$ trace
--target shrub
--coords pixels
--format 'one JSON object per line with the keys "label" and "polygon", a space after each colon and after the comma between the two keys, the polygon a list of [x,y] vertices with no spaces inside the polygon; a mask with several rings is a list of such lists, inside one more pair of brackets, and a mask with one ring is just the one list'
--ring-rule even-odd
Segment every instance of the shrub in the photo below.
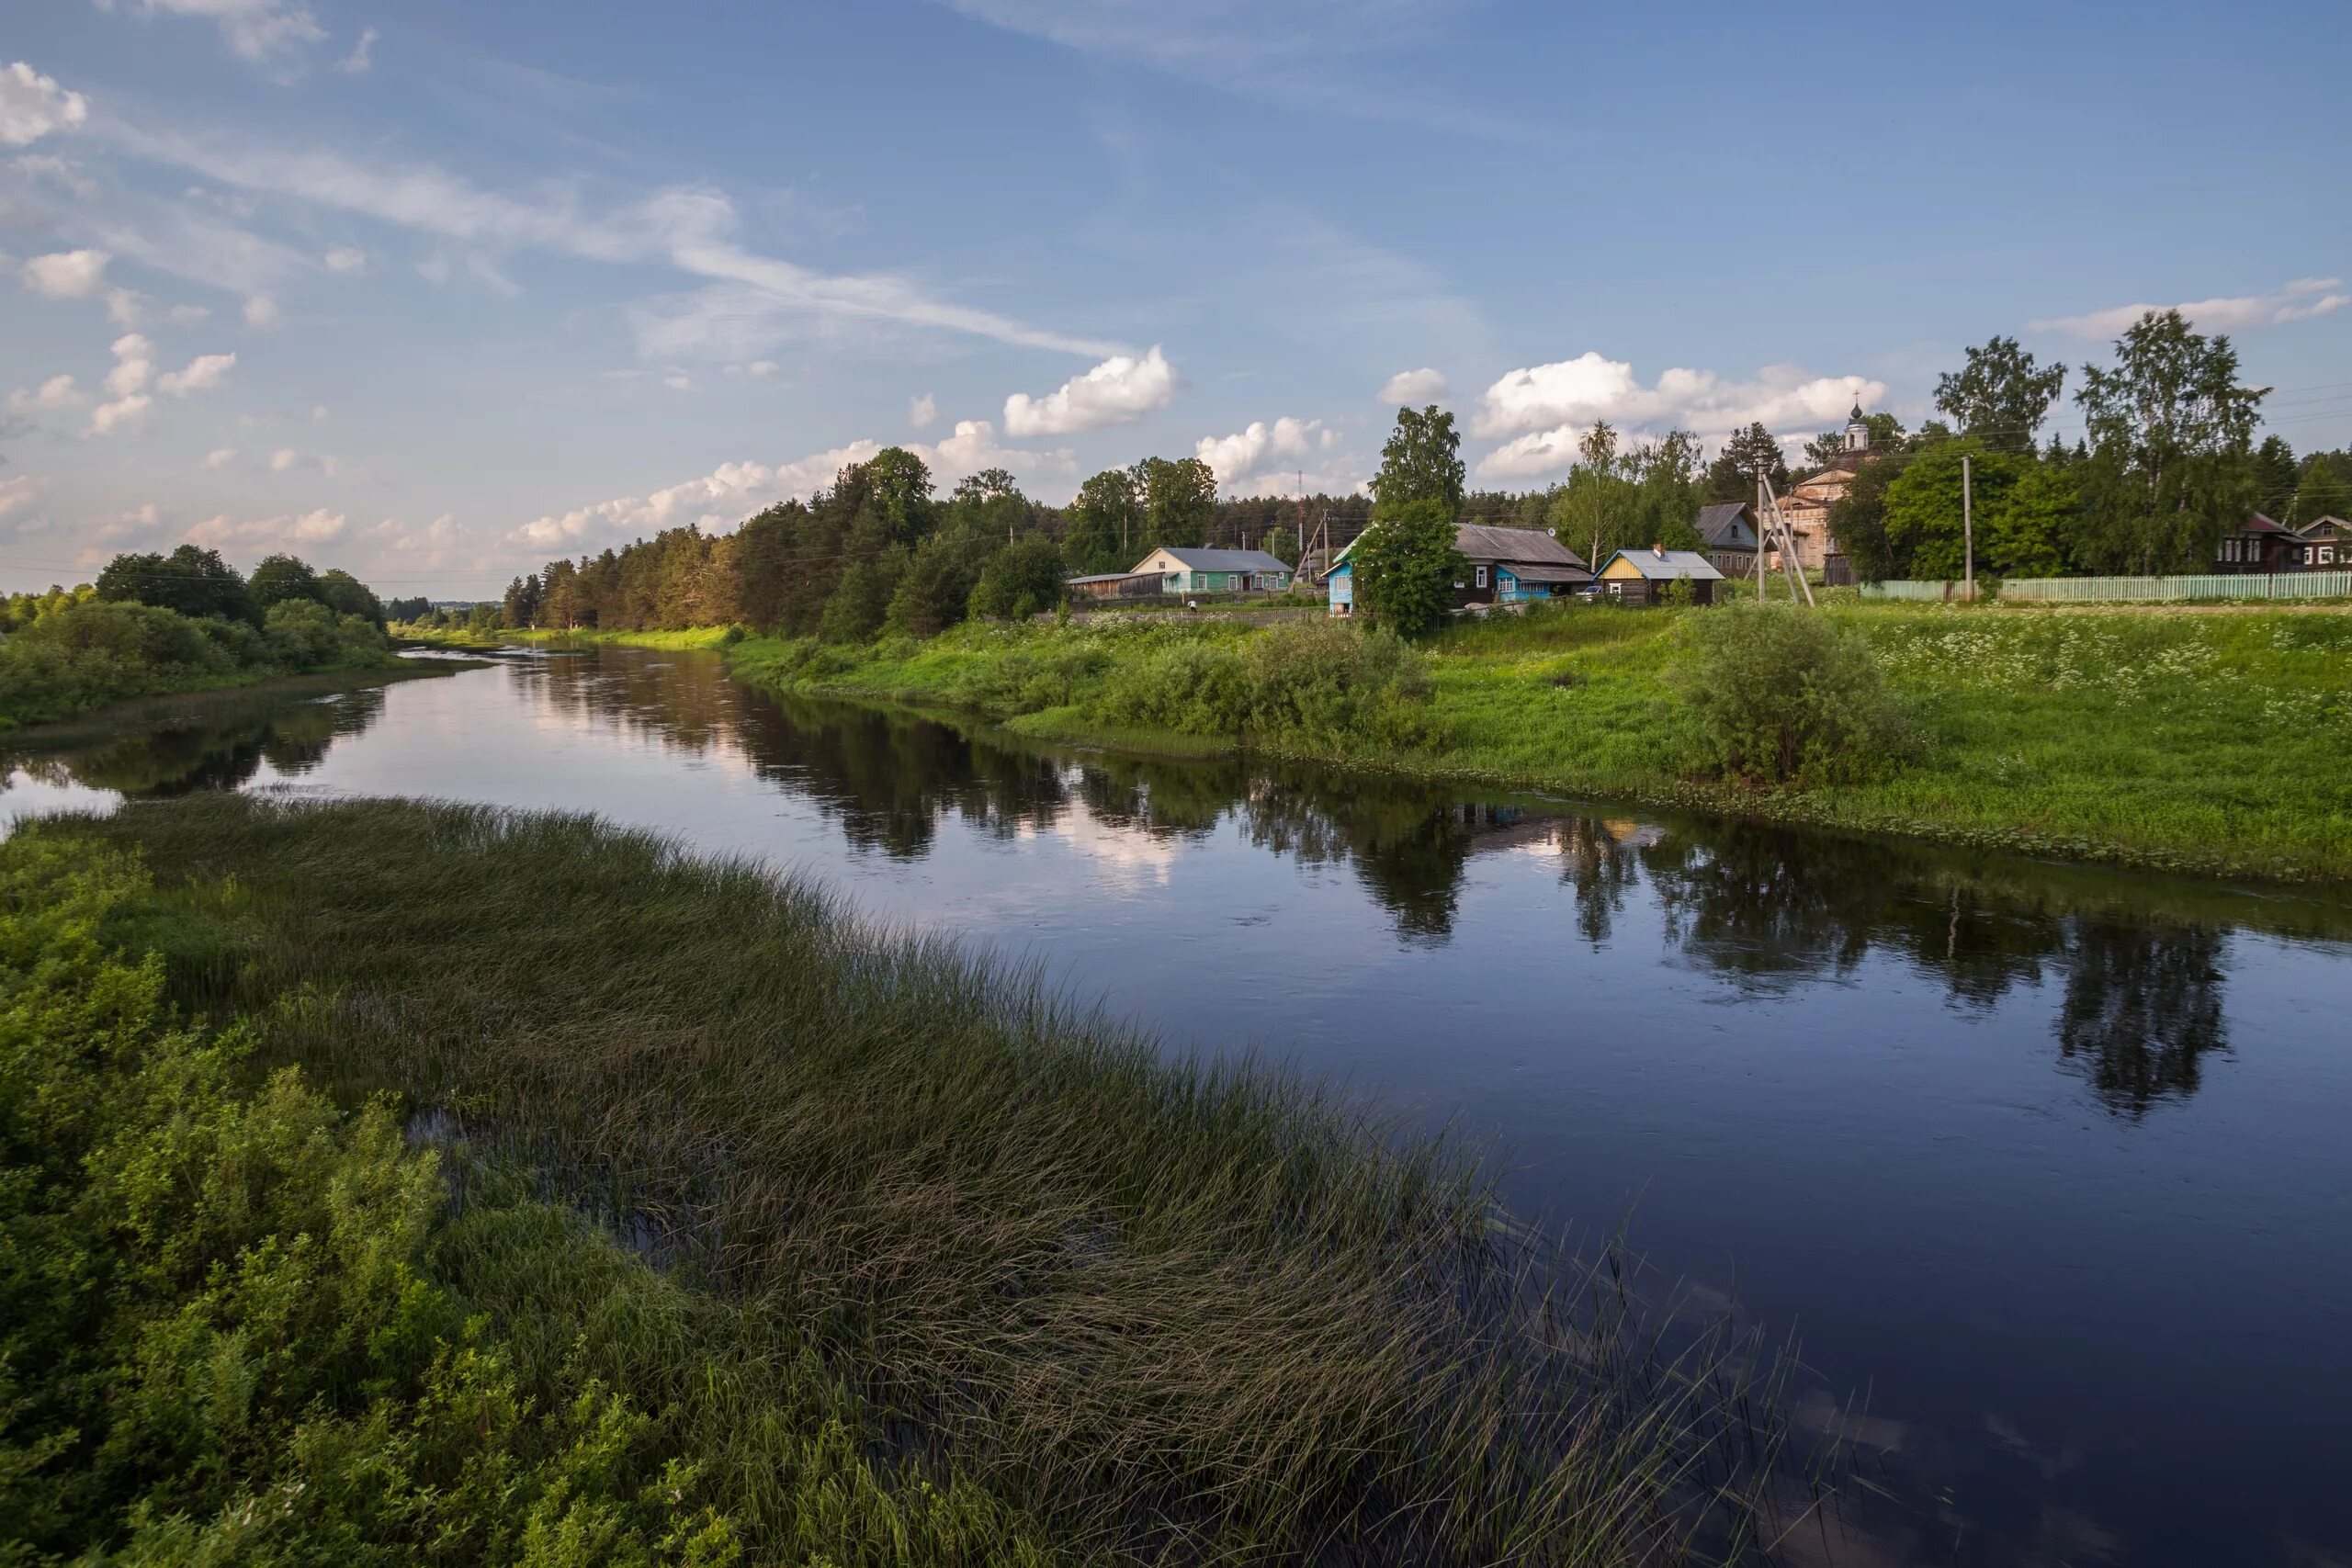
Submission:
{"label": "shrub", "polygon": [[356,615],[340,615],[316,601],[294,598],[272,605],[265,615],[265,635],[272,660],[289,669],[303,670],[337,664],[366,663],[383,657],[390,645],[371,623]]}
{"label": "shrub", "polygon": [[1203,735],[1238,736],[1249,722],[1253,705],[1253,684],[1249,660],[1242,651],[1227,640],[1186,639],[1164,644],[1117,664],[1100,701],[1101,715],[1114,723],[1164,728]]}
{"label": "shrub", "polygon": [[1896,759],[1907,747],[1907,730],[1866,647],[1817,613],[1789,606],[1735,604],[1685,620],[1677,629],[1682,643],[1668,679],[1686,703],[1694,758],[1703,772],[1748,784],[1826,784],[1859,781]]}

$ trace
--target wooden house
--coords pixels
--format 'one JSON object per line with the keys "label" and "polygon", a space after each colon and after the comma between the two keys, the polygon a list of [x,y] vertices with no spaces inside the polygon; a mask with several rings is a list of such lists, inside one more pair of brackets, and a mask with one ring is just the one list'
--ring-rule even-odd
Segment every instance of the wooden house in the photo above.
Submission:
{"label": "wooden house", "polygon": [[2303,540],[2296,532],[2256,512],[2237,526],[2224,532],[2217,548],[2215,570],[2221,573],[2270,573],[2301,570],[2303,564]]}
{"label": "wooden house", "polygon": [[2352,522],[2331,514],[2321,517],[2297,530],[2300,545],[2301,567],[2312,570],[2352,570]]}
{"label": "wooden house", "polygon": [[1724,577],[1701,552],[1653,547],[1615,553],[1598,575],[1603,592],[1613,600],[1628,605],[1648,605],[1661,602],[1665,591],[1674,582],[1686,581],[1690,585],[1693,604],[1713,604],[1716,584]]}
{"label": "wooden house", "polygon": [[[1466,574],[1453,584],[1456,610],[1475,610],[1565,596],[1591,582],[1593,575],[1583,559],[1547,532],[1465,523],[1456,525],[1455,545],[1466,562]],[[1356,604],[1351,556],[1362,536],[1339,553],[1326,580],[1330,615],[1351,615]]]}
{"label": "wooden house", "polygon": [[1164,579],[1159,573],[1102,573],[1069,577],[1065,580],[1067,589],[1071,598],[1126,599],[1159,596],[1164,591]]}
{"label": "wooden house", "polygon": [[1700,510],[1696,528],[1702,542],[1701,552],[1727,579],[1753,575],[1761,538],[1754,522],[1752,507],[1744,502],[1705,505]]}
{"label": "wooden house", "polygon": [[1292,567],[1264,550],[1162,547],[1140,561],[1130,575],[1157,575],[1161,581],[1161,592],[1173,594],[1280,592],[1287,590],[1294,575]]}

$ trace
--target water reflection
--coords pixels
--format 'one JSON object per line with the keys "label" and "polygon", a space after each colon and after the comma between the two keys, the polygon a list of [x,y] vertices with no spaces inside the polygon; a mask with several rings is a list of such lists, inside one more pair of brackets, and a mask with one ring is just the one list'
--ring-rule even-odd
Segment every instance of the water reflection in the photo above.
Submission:
{"label": "water reflection", "polygon": [[364,732],[380,717],[386,705],[383,688],[366,688],[296,703],[259,695],[225,703],[215,698],[167,716],[151,728],[94,728],[58,745],[0,750],[0,790],[13,773],[49,785],[114,791],[128,796],[164,797],[209,790],[236,790],[254,782],[266,762],[279,775],[296,779],[316,768],[337,739]]}

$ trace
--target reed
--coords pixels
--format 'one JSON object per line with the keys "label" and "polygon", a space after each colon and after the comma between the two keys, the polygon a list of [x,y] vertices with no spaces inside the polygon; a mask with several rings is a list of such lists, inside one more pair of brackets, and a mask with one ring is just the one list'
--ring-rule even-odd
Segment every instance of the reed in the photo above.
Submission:
{"label": "reed", "polygon": [[[116,924],[119,942],[161,952],[183,1004],[215,1016],[267,1017],[267,1051],[354,1103],[389,1089],[467,1159],[629,1238],[692,1303],[726,1304],[724,1344],[685,1306],[650,1315],[610,1368],[640,1403],[688,1412],[688,1438],[756,1560],[798,1547],[808,1495],[765,1479],[776,1431],[744,1416],[778,1367],[839,1390],[840,1442],[1010,1520],[1003,1539],[1051,1542],[1054,1553],[1145,1562],[1651,1562],[1754,1557],[1781,1525],[1770,1511],[1775,1358],[1637,1297],[1615,1254],[1587,1269],[1500,1213],[1479,1150],[1402,1124],[1269,1066],[1176,1060],[1133,1029],[941,941],[876,930],[812,886],[578,818],[387,802],[306,804],[220,795],[132,807],[107,822],[49,822],[21,836],[136,848],[163,892]],[[596,1287],[484,1245],[460,1270],[504,1322],[560,1325]]]}

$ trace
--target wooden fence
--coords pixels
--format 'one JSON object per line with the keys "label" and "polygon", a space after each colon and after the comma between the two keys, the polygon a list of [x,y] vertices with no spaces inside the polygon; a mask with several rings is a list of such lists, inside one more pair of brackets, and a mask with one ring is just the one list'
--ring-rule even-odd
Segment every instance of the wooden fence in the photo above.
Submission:
{"label": "wooden fence", "polygon": [[[2204,600],[2288,600],[2352,597],[2352,571],[2303,571],[2274,574],[2221,574],[2161,577],[2098,577],[2002,580],[1996,596],[2006,602],[2060,603],[2157,603]],[[1865,599],[1928,601],[1959,600],[1962,592],[1959,583],[1915,581],[1899,581],[1862,585],[1860,592]],[[1980,595],[1995,596],[1990,583],[1979,582]]]}

